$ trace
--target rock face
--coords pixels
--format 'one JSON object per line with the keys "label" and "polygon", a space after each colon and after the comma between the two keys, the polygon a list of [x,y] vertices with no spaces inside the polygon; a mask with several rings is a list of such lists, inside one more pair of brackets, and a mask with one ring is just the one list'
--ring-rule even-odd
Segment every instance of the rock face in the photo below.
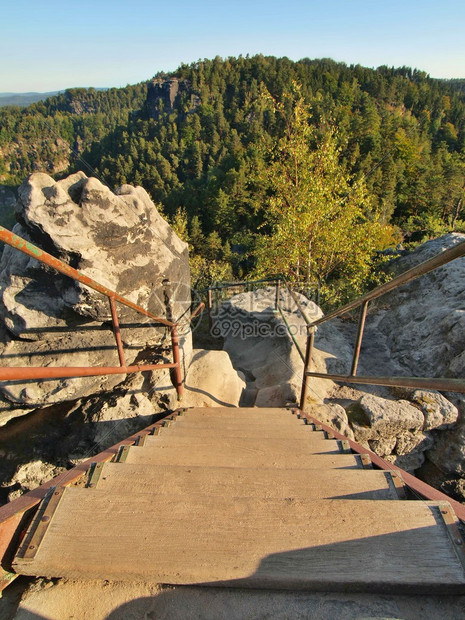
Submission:
{"label": "rock face", "polygon": [[410,397],[412,401],[420,406],[423,413],[425,421],[423,426],[424,430],[429,430],[434,429],[443,430],[449,428],[457,422],[458,416],[458,411],[457,407],[440,393],[428,390],[416,390]]}
{"label": "rock face", "polygon": [[211,350],[194,350],[191,364],[185,381],[183,401],[183,406],[194,407],[209,407],[228,406],[235,407],[239,406],[242,395],[246,387],[244,377],[233,368],[229,355],[225,351]]}
{"label": "rock face", "polygon": [[[158,316],[179,319],[186,318],[190,304],[190,283],[187,247],[159,214],[146,192],[140,187],[123,186],[113,193],[94,178],[88,178],[81,172],[57,182],[43,173],[32,174],[20,188],[16,211],[18,222],[14,229],[15,233]],[[10,366],[114,366],[119,364],[111,327],[111,314],[107,298],[10,247],[5,247],[0,263],[0,331],[2,356]],[[0,389],[4,398],[20,410],[83,397],[110,389],[125,379],[122,375],[2,385]],[[143,360],[152,363],[164,359],[171,361],[170,338],[167,328],[154,326],[149,319],[117,303],[127,364]],[[186,328],[181,342],[188,362],[190,346],[190,330]]]}
{"label": "rock face", "polygon": [[416,430],[423,428],[424,421],[424,417],[420,410],[404,400],[393,401],[367,394],[360,399],[359,405],[368,419],[369,426],[377,433],[381,435],[396,435],[399,431]]}
{"label": "rock face", "polygon": [[[383,458],[406,470],[413,472],[423,464],[426,456],[430,456],[432,449],[436,453],[447,433],[431,433],[431,424],[434,419],[438,428],[443,428],[442,423],[445,418],[440,414],[448,411],[449,419],[457,418],[457,408],[437,392],[417,390],[410,397],[410,401],[389,399],[369,394],[363,395],[358,402],[348,407],[349,420],[356,440]],[[426,402],[428,409],[424,408]]]}
{"label": "rock face", "polygon": [[[12,190],[7,187],[3,185],[0,185],[0,224],[10,229],[14,224],[14,219],[12,215],[16,202],[16,198]],[[4,248],[0,248],[0,255],[2,250]]]}
{"label": "rock face", "polygon": [[[431,376],[464,377],[465,370],[465,258],[459,258],[431,273],[421,277],[382,298],[381,303],[388,306],[388,310],[378,325],[378,329],[385,335],[392,356],[401,366],[407,374],[412,373],[417,376]],[[426,243],[420,246],[408,256],[397,260],[393,265],[397,273],[401,273],[465,240],[465,234],[452,233]]]}
{"label": "rock face", "polygon": [[151,81],[148,85],[147,97],[145,107],[145,112],[148,117],[158,119],[161,111],[168,112],[172,111],[176,108],[179,108],[183,99],[189,105],[189,111],[193,110],[200,104],[200,100],[198,96],[191,92],[191,83],[187,80],[180,80],[174,77],[165,79],[157,78]]}
{"label": "rock face", "polygon": [[[224,340],[224,348],[229,354],[235,368],[243,372],[247,380],[250,403],[260,407],[275,407],[298,403],[302,384],[303,363],[281,315],[275,311],[275,288],[270,287],[234,296],[219,308],[213,328]],[[323,372],[340,372],[347,367],[350,359],[350,347],[338,329],[337,322],[328,329],[324,325],[317,330],[313,360],[314,368]],[[283,289],[280,294],[280,306],[292,333],[304,353],[307,333],[306,325],[292,297]],[[309,402],[321,404],[336,386],[332,381],[310,379]],[[322,317],[322,311],[316,304],[302,295],[297,295],[310,320]]]}
{"label": "rock face", "polygon": [[465,479],[465,395],[450,395],[456,403],[459,410],[459,415],[457,423],[449,430],[435,433],[435,442],[433,447],[428,451],[427,456],[432,463],[445,474],[457,475]]}

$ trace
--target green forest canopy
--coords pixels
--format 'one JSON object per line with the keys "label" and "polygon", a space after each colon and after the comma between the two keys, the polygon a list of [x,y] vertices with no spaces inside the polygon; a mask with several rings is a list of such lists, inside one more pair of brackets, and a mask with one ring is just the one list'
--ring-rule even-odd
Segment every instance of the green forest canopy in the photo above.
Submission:
{"label": "green forest canopy", "polygon": [[245,277],[255,270],[256,245],[270,232],[267,210],[269,187],[262,181],[267,151],[283,137],[283,122],[264,105],[262,93],[267,90],[276,101],[284,101],[294,82],[300,84],[302,96],[311,113],[310,121],[315,145],[336,128],[338,158],[349,180],[363,182],[380,225],[396,225],[406,240],[419,240],[450,230],[464,230],[465,144],[465,94],[462,81],[432,79],[426,73],[405,67],[371,69],[327,60],[293,60],[261,56],[206,60],[183,66],[171,74],[157,74],[158,81],[178,78],[184,86],[172,107],[162,98],[154,99],[149,82],[110,90],[74,89],[25,108],[9,107],[0,109],[0,182],[15,187],[31,172],[41,170],[58,178],[81,168],[88,175],[96,174],[112,188],[124,183],[141,184],[191,243],[194,271],[205,281],[225,277]]}

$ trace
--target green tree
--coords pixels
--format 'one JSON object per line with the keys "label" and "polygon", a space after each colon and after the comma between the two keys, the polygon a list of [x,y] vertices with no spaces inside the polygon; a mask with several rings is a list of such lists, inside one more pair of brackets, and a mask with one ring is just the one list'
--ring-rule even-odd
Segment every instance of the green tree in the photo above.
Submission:
{"label": "green tree", "polygon": [[262,168],[260,183],[266,190],[264,217],[267,232],[257,239],[257,275],[261,276],[277,272],[286,274],[291,279],[305,278],[308,282],[317,282],[334,291],[336,281],[344,280],[349,284],[350,293],[359,293],[370,272],[372,258],[376,249],[390,241],[390,229],[382,225],[373,208],[364,180],[352,178],[340,161],[341,150],[337,145],[335,129],[325,126],[322,138],[318,134],[316,128],[309,124],[310,111],[301,94],[301,87],[295,83],[279,102],[266,95],[272,110],[284,123],[284,132],[268,153],[268,165]]}

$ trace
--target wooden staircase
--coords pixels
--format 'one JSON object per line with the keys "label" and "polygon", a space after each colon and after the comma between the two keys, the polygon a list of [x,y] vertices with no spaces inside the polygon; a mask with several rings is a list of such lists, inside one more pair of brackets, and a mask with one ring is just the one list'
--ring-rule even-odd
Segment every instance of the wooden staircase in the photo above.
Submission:
{"label": "wooden staircase", "polygon": [[295,589],[457,593],[465,593],[464,546],[451,506],[444,502],[408,501],[399,475],[366,467],[360,455],[350,454],[344,442],[330,438],[286,409],[197,408],[188,410],[156,435],[148,436],[137,446],[121,448],[116,462],[95,465],[84,486],[56,487],[43,502],[13,562],[14,569],[21,574],[37,576],[151,581],[159,583]]}

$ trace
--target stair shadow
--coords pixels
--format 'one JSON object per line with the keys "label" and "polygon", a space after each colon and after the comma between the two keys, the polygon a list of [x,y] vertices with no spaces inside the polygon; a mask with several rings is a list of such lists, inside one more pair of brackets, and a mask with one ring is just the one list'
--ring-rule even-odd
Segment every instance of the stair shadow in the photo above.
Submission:
{"label": "stair shadow", "polygon": [[[437,544],[428,548],[428,541],[437,530],[434,525],[392,534],[387,534],[272,554],[262,559],[255,573],[245,578],[195,584],[198,586],[213,586],[211,590],[177,585],[173,589],[152,597],[142,597],[121,605],[107,616],[105,620],[122,620],[128,618],[182,618],[195,617],[208,619],[273,618],[351,619],[374,618],[398,619],[408,617],[435,617],[462,618],[465,601],[465,575],[445,532],[443,549]],[[431,595],[436,596],[437,614],[428,615],[426,600]],[[396,603],[408,594],[407,617],[402,613]],[[412,531],[415,538],[417,557],[412,558],[406,550],[412,548]],[[449,584],[440,582],[440,572],[454,575]],[[437,563],[431,549],[442,556]],[[279,597],[283,599],[280,605],[270,599]],[[292,602],[286,596],[286,591],[292,592]],[[455,570],[450,569],[455,557]],[[350,523],[340,525],[350,528]],[[232,556],[231,566],[236,562]],[[294,605],[297,600],[303,605]]]}
{"label": "stair shadow", "polygon": [[185,392],[191,392],[201,394],[207,397],[218,404],[219,406],[231,408],[237,408],[237,405],[223,401],[218,398],[211,393],[201,389],[190,386],[185,382],[184,386]]}

